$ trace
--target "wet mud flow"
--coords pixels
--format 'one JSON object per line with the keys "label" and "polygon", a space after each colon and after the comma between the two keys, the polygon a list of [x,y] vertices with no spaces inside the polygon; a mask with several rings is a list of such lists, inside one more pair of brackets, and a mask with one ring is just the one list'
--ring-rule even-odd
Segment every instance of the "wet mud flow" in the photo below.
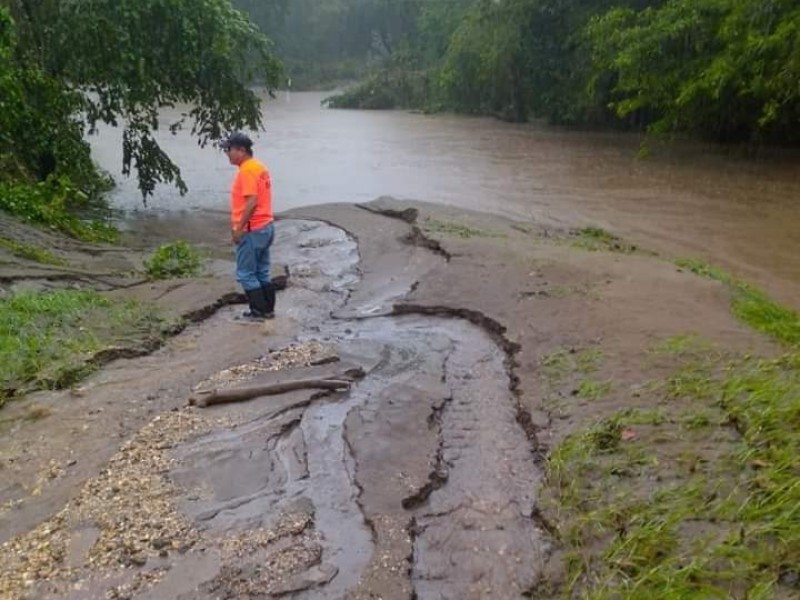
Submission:
{"label": "wet mud flow", "polygon": [[[326,225],[295,221],[283,223],[278,239],[282,255],[292,267],[294,285],[309,291],[333,295],[331,318],[307,322],[297,340],[302,343],[319,342],[335,346],[340,370],[355,366],[365,374],[348,393],[312,396],[287,394],[276,400],[257,400],[246,408],[214,409],[218,414],[239,410],[234,426],[218,428],[179,448],[172,478],[190,493],[182,508],[202,529],[222,535],[274,527],[280,516],[304,510],[313,515],[313,557],[304,576],[278,591],[300,598],[447,598],[520,598],[534,586],[546,544],[532,517],[539,475],[528,439],[517,421],[517,402],[510,389],[505,354],[483,330],[461,319],[421,315],[386,316],[413,284],[410,278],[402,291],[396,278],[390,287],[374,286],[374,294],[354,293],[357,256],[340,230]],[[206,591],[233,594],[236,580],[247,576],[240,563],[232,578],[224,569]],[[425,250],[415,250],[418,272],[442,259]],[[300,310],[301,300],[289,309]]]}
{"label": "wet mud flow", "polygon": [[[307,599],[422,599],[523,598],[535,586],[548,543],[533,518],[539,474],[531,444],[517,421],[518,402],[510,388],[508,357],[487,331],[438,307],[435,316],[396,307],[420,279],[447,259],[409,237],[408,223],[351,208],[350,217],[372,223],[371,238],[356,241],[341,229],[320,221],[293,219],[279,222],[274,252],[290,269],[290,285],[279,297],[280,316],[264,335],[231,323],[241,307],[224,307],[207,322],[178,336],[163,352],[110,366],[87,381],[82,397],[70,400],[89,414],[101,403],[105,420],[119,420],[125,405],[138,406],[142,398],[165,394],[163,406],[129,428],[119,449],[100,427],[84,429],[80,446],[87,479],[74,497],[54,486],[44,488],[41,502],[26,501],[14,513],[9,563],[0,572],[12,576],[4,589],[20,600],[158,599],[193,600],[289,597]],[[266,384],[301,379],[352,378],[347,392],[301,390],[203,409],[182,407],[190,387]],[[253,355],[276,361],[273,368],[260,368]],[[80,487],[64,478],[64,491]],[[126,404],[109,400],[122,394]],[[250,345],[240,348],[244,332]]]}

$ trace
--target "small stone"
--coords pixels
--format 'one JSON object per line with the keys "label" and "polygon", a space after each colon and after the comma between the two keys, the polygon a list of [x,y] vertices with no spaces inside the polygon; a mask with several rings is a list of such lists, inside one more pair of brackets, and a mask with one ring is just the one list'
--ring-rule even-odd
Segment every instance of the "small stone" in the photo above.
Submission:
{"label": "small stone", "polygon": [[781,574],[779,580],[782,585],[792,587],[800,587],[800,574],[796,571],[788,571]]}
{"label": "small stone", "polygon": [[156,538],[151,541],[151,543],[152,547],[157,550],[159,550],[165,548],[168,544],[168,542],[162,538]]}
{"label": "small stone", "polygon": [[138,554],[130,557],[129,561],[132,565],[142,567],[148,562],[145,556]]}

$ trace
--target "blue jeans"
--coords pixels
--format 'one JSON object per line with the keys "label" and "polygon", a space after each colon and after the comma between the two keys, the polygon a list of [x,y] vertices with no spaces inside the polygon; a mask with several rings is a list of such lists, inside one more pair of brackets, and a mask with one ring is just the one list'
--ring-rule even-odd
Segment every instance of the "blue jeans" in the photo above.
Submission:
{"label": "blue jeans", "polygon": [[236,247],[236,278],[245,291],[256,290],[270,283],[270,249],[274,236],[274,225],[271,224],[261,229],[245,233],[243,237]]}

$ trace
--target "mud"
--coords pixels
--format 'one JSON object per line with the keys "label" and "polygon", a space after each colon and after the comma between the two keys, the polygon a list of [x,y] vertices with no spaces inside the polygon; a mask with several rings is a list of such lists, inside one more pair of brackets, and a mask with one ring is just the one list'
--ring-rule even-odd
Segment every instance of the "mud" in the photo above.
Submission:
{"label": "mud", "polygon": [[[275,256],[290,269],[289,287],[279,295],[278,320],[264,327],[235,324],[236,307],[222,306],[202,324],[193,324],[150,356],[112,362],[76,392],[36,394],[14,408],[21,412],[33,405],[46,407],[53,415],[36,422],[17,422],[0,441],[2,455],[0,593],[10,598],[128,598],[191,599],[272,597],[421,599],[524,598],[540,593],[559,567],[559,554],[540,507],[546,447],[602,415],[634,403],[636,387],[660,369],[641,360],[654,340],[691,331],[734,348],[769,353],[772,346],[743,329],[726,310],[729,297],[722,286],[680,273],[653,255],[580,252],[570,246],[569,236],[485,215],[384,199],[365,208],[334,204],[290,213],[278,223]],[[602,347],[602,377],[614,378],[613,393],[590,402],[559,388],[553,397],[542,374],[542,358],[556,349],[574,350]],[[347,393],[300,391],[203,409],[185,406],[194,389],[253,385],[304,377],[332,377],[355,369],[364,374]],[[108,502],[107,513],[79,511],[91,493],[126,496],[126,503]],[[469,238],[456,235],[425,230],[426,218],[471,228]],[[180,305],[192,295],[189,289],[152,290]],[[216,247],[221,275],[228,267],[222,242]],[[216,229],[215,220],[208,219],[198,237]],[[153,465],[146,477],[136,470],[140,464]],[[161,222],[142,235],[156,236]]]}
{"label": "mud", "polygon": [[[115,360],[75,389],[54,392],[39,392],[12,403],[3,411],[4,433],[0,448],[2,459],[1,505],[16,507],[0,511],[0,542],[30,528],[73,494],[76,486],[109,459],[119,444],[156,414],[183,405],[192,386],[221,369],[253,361],[266,354],[268,344],[291,339],[303,323],[313,324],[342,302],[342,287],[353,277],[357,262],[356,246],[340,230],[333,230],[328,234],[341,240],[342,267],[338,278],[322,278],[320,265],[334,258],[329,249],[319,249],[314,257],[300,250],[293,260],[299,271],[306,269],[307,275],[296,277],[301,284],[279,295],[286,319],[264,328],[244,326],[233,322],[240,307],[224,306],[204,322],[191,325],[153,354],[127,360]],[[239,296],[229,275],[225,278],[173,283],[167,295],[161,293],[168,283],[148,284],[126,292],[137,299],[160,298],[166,310],[176,315],[185,315],[197,311],[205,315]],[[300,240],[332,229],[320,223],[296,222],[286,224],[281,235]],[[32,423],[24,420],[32,407],[49,415],[43,422]],[[51,464],[62,465],[74,463],[60,470],[57,477],[46,476]],[[331,290],[326,295],[314,291],[324,287]]]}

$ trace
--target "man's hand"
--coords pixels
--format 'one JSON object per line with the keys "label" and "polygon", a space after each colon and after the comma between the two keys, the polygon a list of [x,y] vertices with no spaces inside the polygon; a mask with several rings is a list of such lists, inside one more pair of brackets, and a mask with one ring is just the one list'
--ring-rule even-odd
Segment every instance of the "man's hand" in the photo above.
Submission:
{"label": "man's hand", "polygon": [[257,196],[246,196],[246,204],[241,218],[238,224],[234,224],[234,227],[232,231],[232,239],[234,244],[238,244],[244,236],[245,228],[249,229],[248,224],[257,206],[258,201]]}

